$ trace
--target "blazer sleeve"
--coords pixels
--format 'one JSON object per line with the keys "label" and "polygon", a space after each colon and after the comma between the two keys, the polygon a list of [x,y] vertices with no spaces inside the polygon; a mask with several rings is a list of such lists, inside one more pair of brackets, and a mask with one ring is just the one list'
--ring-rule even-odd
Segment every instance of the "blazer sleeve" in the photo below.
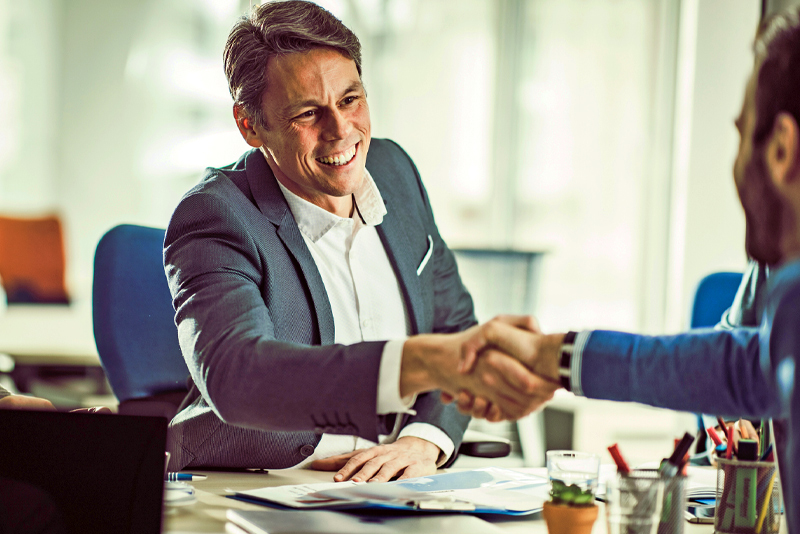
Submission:
{"label": "blazer sleeve", "polygon": [[[291,288],[277,281],[280,274],[270,271],[295,269],[275,234],[266,228],[253,229],[253,224],[245,221],[244,211],[225,196],[201,192],[186,196],[176,209],[166,233],[164,254],[165,268],[173,297],[180,345],[195,385],[221,421],[241,427],[277,431],[320,431],[359,435],[375,442],[383,424],[376,414],[377,381],[380,358],[385,342],[367,342],[346,346],[341,345],[311,346],[309,341],[277,340],[269,296],[275,291],[290,291],[295,299],[308,299],[301,285]],[[255,241],[254,233],[262,240],[272,241],[272,252],[285,257],[285,263],[269,265]],[[295,314],[297,338],[310,340],[313,324],[300,317],[298,310],[282,309],[280,313]],[[282,287],[268,289],[270,284]]]}
{"label": "blazer sleeve", "polygon": [[590,334],[582,355],[580,373],[581,387],[586,397],[610,400],[638,402],[662,408],[735,416],[766,417],[780,415],[781,408],[774,394],[772,381],[761,362],[759,329],[741,328],[729,331],[700,330],[673,336],[647,336],[605,331],[595,331]]}

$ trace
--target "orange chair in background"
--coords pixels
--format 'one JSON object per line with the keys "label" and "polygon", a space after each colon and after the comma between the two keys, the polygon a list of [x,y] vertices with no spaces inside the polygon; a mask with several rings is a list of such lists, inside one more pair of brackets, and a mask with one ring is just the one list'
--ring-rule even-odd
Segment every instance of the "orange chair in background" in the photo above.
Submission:
{"label": "orange chair in background", "polygon": [[4,287],[9,304],[24,303],[69,304],[69,298],[65,288],[65,253],[63,235],[60,219],[56,216],[50,216],[38,218],[17,218],[0,216],[0,278]]}

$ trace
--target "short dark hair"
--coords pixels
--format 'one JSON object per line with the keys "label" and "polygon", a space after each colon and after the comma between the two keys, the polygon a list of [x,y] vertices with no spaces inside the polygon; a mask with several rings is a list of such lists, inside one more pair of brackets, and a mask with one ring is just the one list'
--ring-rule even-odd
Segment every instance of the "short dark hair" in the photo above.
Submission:
{"label": "short dark hair", "polygon": [[800,7],[794,7],[778,13],[762,22],[754,46],[757,82],[755,89],[755,102],[756,120],[753,136],[753,144],[760,144],[768,138],[772,131],[775,119],[780,112],[790,113],[800,125]]}
{"label": "short dark hair", "polygon": [[338,19],[325,9],[311,2],[300,0],[289,0],[264,3],[253,7],[249,15],[245,15],[236,22],[229,35],[224,52],[224,67],[234,105],[242,107],[245,114],[262,127],[266,127],[262,111],[262,97],[267,86],[266,69],[268,60],[275,56],[306,51],[323,47],[334,49],[355,62],[360,77],[361,75],[361,47],[358,38]]}

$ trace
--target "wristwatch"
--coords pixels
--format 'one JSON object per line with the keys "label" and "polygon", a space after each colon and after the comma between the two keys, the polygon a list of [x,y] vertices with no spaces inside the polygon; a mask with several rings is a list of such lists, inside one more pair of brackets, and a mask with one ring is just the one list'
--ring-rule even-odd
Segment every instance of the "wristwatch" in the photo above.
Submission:
{"label": "wristwatch", "polygon": [[565,336],[560,349],[559,368],[559,376],[561,384],[567,391],[571,391],[571,363],[575,340],[577,333],[573,331],[569,331]]}

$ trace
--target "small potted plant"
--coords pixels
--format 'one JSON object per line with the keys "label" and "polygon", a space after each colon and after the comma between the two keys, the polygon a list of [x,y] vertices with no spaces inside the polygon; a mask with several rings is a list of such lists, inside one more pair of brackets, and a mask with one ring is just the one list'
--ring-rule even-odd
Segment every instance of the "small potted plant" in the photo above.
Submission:
{"label": "small potted plant", "polygon": [[550,494],[551,500],[544,503],[543,516],[546,522],[549,534],[590,534],[594,523],[598,515],[598,507],[594,502],[594,496],[591,489],[582,490],[577,484],[568,485],[558,479],[553,479]]}

